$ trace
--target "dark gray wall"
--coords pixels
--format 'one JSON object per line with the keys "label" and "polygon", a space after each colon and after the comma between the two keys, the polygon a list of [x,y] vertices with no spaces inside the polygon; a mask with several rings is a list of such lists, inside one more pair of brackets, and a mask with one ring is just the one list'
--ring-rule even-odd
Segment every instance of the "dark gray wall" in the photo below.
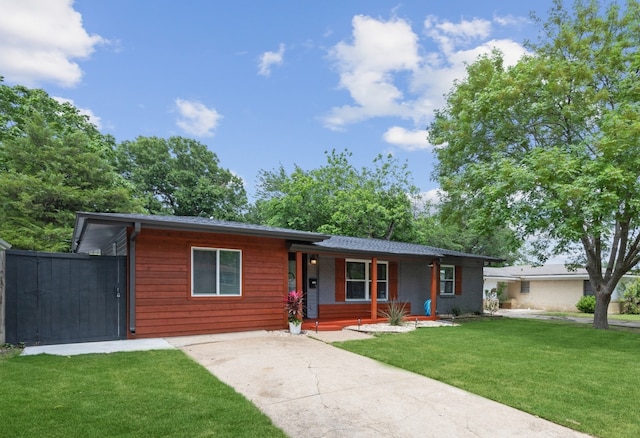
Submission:
{"label": "dark gray wall", "polygon": [[126,257],[89,256],[80,254],[64,254],[9,250],[6,254],[6,342],[14,344],[23,342],[27,344],[52,344],[122,339],[126,338]]}

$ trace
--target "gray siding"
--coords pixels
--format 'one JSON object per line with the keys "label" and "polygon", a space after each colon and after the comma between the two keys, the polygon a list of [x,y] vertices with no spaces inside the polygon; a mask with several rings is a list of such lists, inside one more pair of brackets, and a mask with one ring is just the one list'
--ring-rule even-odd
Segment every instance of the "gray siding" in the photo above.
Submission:
{"label": "gray siding", "polygon": [[318,304],[335,304],[335,258],[331,256],[320,256],[319,261],[318,302]]}
{"label": "gray siding", "polygon": [[[442,261],[443,265],[462,266],[462,294],[453,296],[442,296],[438,293],[436,298],[437,304],[437,313],[441,315],[451,313],[451,309],[456,306],[463,312],[482,312],[483,264],[482,260],[466,258],[447,258]],[[398,300],[411,303],[411,313],[415,315],[424,315],[424,302],[431,297],[431,268],[427,260],[402,260],[398,262]],[[313,289],[309,289],[308,300],[308,317],[317,317],[317,304],[335,304],[335,257],[326,255],[320,257],[318,267],[318,287],[315,298]]]}
{"label": "gray siding", "polygon": [[415,315],[424,315],[424,304],[426,300],[430,298],[431,284],[431,269],[428,262],[420,261],[402,261],[398,263],[398,301],[411,302],[411,313]]}
{"label": "gray siding", "polygon": [[453,265],[462,266],[463,271],[462,284],[462,295],[446,296],[437,295],[437,314],[450,314],[453,307],[457,307],[464,313],[482,312],[483,305],[482,301],[483,293],[483,263],[481,260],[467,259],[443,259],[442,265]]}

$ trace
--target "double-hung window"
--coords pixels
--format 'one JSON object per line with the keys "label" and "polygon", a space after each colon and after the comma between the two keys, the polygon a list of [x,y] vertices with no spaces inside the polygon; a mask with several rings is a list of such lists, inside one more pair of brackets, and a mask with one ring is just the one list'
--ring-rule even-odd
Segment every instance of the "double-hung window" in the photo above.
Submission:
{"label": "double-hung window", "polygon": [[242,275],[242,252],[237,250],[192,247],[192,270],[191,274],[192,282],[192,296],[240,296],[242,293],[241,281]]}
{"label": "double-hung window", "polygon": [[440,269],[440,295],[455,295],[455,267],[453,266],[442,265]]}
{"label": "double-hung window", "polygon": [[[372,274],[371,267],[372,265],[370,261],[358,260],[346,260],[346,300],[361,300],[370,301],[372,288],[371,286]],[[377,262],[377,300],[388,300],[388,262]]]}

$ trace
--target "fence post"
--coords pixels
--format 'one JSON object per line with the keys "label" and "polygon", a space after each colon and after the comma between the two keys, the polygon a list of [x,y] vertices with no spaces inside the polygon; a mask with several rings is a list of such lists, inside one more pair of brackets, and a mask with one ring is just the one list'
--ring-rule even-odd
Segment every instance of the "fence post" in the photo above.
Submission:
{"label": "fence post", "polygon": [[5,287],[6,282],[5,281],[6,264],[5,263],[6,257],[5,250],[11,248],[11,245],[4,240],[0,239],[0,346],[6,342],[5,317],[5,304],[6,300]]}

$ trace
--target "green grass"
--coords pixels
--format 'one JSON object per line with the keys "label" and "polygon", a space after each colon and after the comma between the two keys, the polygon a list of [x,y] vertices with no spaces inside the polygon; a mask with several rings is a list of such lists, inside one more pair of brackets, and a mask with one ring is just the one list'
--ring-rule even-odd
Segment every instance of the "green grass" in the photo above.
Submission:
{"label": "green grass", "polygon": [[640,377],[640,335],[624,331],[592,329],[589,325],[562,322],[515,319],[464,322],[460,327],[426,328],[402,335],[386,334],[369,340],[335,343],[341,348],[430,377],[592,435],[604,437],[640,437],[637,400]]}
{"label": "green grass", "polygon": [[2,437],[69,437],[73,436],[96,437],[285,437],[284,433],[279,429],[248,400],[220,381],[177,349],[157,351],[99,354],[65,357],[43,355],[0,358],[0,427]]}

